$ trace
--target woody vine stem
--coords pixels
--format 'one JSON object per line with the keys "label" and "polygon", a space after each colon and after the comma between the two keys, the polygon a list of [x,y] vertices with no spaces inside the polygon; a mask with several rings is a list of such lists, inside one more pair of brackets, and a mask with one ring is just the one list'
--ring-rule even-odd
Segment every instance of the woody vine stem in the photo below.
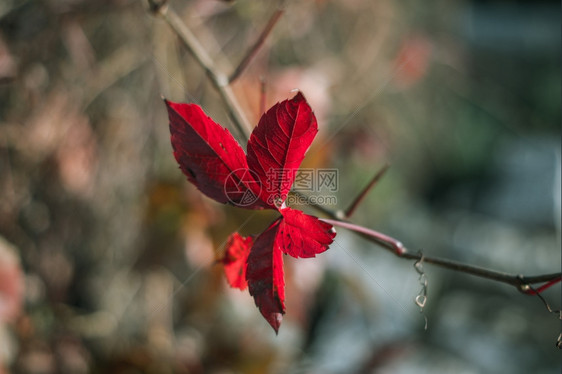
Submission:
{"label": "woody vine stem", "polygon": [[[388,168],[386,164],[372,179],[369,183],[358,195],[346,211],[333,211],[313,202],[305,195],[299,192],[293,192],[303,198],[312,206],[329,217],[322,219],[327,223],[350,230],[355,233],[393,253],[400,258],[416,261],[416,264],[423,262],[451,270],[511,285],[521,292],[530,295],[537,295],[545,305],[549,312],[557,314],[562,319],[561,311],[552,309],[540,293],[555,284],[562,280],[561,272],[556,273],[528,276],[506,273],[467,264],[443,258],[428,256],[419,252],[413,252],[407,248],[398,240],[377,231],[360,226],[349,221],[351,216],[370,190],[374,187]],[[243,112],[230,86],[243,72],[257,53],[283,14],[283,1],[279,1],[279,5],[254,43],[248,50],[242,60],[231,74],[227,75],[219,71],[206,51],[194,35],[177,14],[167,6],[167,0],[147,0],[150,12],[164,20],[203,69],[213,85],[218,92],[229,115],[240,136],[246,140],[252,127]],[[562,349],[562,340],[559,336],[557,346]]]}

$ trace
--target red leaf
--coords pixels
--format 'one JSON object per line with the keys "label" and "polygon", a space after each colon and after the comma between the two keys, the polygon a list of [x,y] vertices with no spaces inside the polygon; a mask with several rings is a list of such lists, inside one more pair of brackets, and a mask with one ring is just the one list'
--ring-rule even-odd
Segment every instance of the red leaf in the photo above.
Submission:
{"label": "red leaf", "polygon": [[282,320],[282,316],[285,312],[284,276],[283,269],[282,248],[280,247],[279,230],[281,219],[279,219],[274,222],[261,234],[256,239],[249,255],[246,273],[250,293],[254,298],[254,300],[261,313],[264,317],[277,333]]}
{"label": "red leaf", "polygon": [[181,169],[188,179],[203,193],[216,201],[254,209],[269,208],[275,208],[257,199],[260,194],[260,186],[248,168],[246,158],[243,150],[227,129],[223,128],[206,115],[198,105],[175,103],[165,100],[168,110],[170,124],[171,140],[174,151],[174,155]]}
{"label": "red leaf", "polygon": [[336,234],[331,225],[303,212],[289,208],[281,208],[294,181],[298,168],[318,130],[315,116],[302,94],[298,93],[295,97],[277,104],[264,114],[249,139],[247,158],[240,146],[228,131],[211,120],[196,104],[178,104],[166,101],[169,115],[171,139],[175,157],[187,178],[205,194],[217,201],[255,209],[264,208],[279,209],[282,215],[255,239],[242,237],[237,233],[230,236],[222,259],[227,280],[231,287],[242,289],[247,287],[261,313],[277,333],[285,310],[285,290],[282,253],[297,257],[312,257],[325,251],[332,242]]}
{"label": "red leaf", "polygon": [[247,146],[247,161],[250,168],[257,174],[262,187],[262,193],[261,200],[275,203],[279,207],[286,197],[293,183],[297,171],[304,157],[318,130],[315,116],[303,95],[299,92],[291,99],[278,103],[271,108],[262,116],[258,125],[252,133]]}
{"label": "red leaf", "polygon": [[313,257],[317,254],[325,251],[332,242],[336,234],[331,225],[311,216],[290,208],[280,210],[283,216],[271,224],[255,241],[248,257],[246,273],[250,294],[254,297],[255,302],[261,313],[277,333],[283,316],[285,312],[284,278],[282,252],[286,253],[294,257]]}
{"label": "red leaf", "polygon": [[243,238],[239,233],[233,233],[229,238],[225,247],[225,253],[222,260],[224,267],[225,275],[230,286],[242,290],[246,289],[247,285],[246,276],[246,265],[249,253],[253,243],[252,237]]}
{"label": "red leaf", "polygon": [[279,233],[283,252],[296,258],[308,258],[312,257],[327,250],[336,234],[331,224],[321,221],[316,217],[305,214],[303,212],[289,208],[284,208],[281,212],[283,219],[280,225]]}

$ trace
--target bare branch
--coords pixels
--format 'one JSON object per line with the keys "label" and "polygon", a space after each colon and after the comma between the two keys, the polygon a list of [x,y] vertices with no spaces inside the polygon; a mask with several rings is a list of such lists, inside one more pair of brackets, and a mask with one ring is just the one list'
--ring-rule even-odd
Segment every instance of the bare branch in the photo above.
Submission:
{"label": "bare branch", "polygon": [[271,32],[285,11],[281,8],[276,10],[269,20],[262,32],[256,41],[252,46],[247,52],[245,56],[237,67],[230,76],[228,80],[230,84],[235,81],[241,74],[250,63],[264,43],[268,36]]}
{"label": "bare branch", "polygon": [[183,22],[177,14],[167,6],[161,5],[154,0],[149,0],[149,7],[154,14],[162,17],[176,34],[184,45],[203,69],[219,94],[227,110],[229,115],[244,141],[248,141],[248,134],[252,128],[242,110],[234,94],[229,86],[229,79],[216,68],[211,58],[188,27]]}
{"label": "bare branch", "polygon": [[404,256],[406,252],[404,245],[398,240],[376,231],[357,225],[347,222],[339,220],[327,219],[320,219],[334,226],[339,226],[353,231],[358,233],[367,238],[369,238],[374,241],[378,244],[390,250],[395,254],[400,257]]}
{"label": "bare branch", "polygon": [[555,273],[532,276],[524,276],[516,274],[511,274],[466,264],[452,260],[435,257],[427,256],[420,253],[413,253],[406,248],[400,241],[396,239],[376,231],[362,227],[338,218],[336,213],[322,207],[321,211],[329,215],[334,219],[321,219],[324,221],[333,225],[349,229],[370,241],[390,251],[400,258],[410,259],[418,261],[423,257],[423,261],[440,267],[492,280],[510,285],[515,287],[520,291],[526,293],[531,284],[548,282],[557,283],[562,275],[561,273]]}
{"label": "bare branch", "polygon": [[345,217],[349,219],[355,211],[359,205],[364,199],[370,190],[375,186],[385,173],[388,169],[390,165],[386,163],[375,175],[363,190],[359,194],[352,203],[345,211]]}

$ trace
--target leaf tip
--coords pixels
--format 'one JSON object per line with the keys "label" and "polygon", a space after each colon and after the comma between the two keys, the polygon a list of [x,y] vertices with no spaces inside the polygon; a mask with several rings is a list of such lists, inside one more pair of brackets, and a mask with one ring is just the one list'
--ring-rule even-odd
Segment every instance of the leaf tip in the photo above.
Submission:
{"label": "leaf tip", "polygon": [[277,335],[278,335],[279,329],[283,318],[283,314],[281,313],[271,313],[265,318],[274,330],[276,334]]}
{"label": "leaf tip", "polygon": [[170,111],[173,110],[173,106],[174,102],[171,101],[166,98],[162,95],[161,98],[166,106],[166,107],[168,111],[168,115],[170,116]]}
{"label": "leaf tip", "polygon": [[295,89],[290,92],[296,92],[295,96],[290,100],[294,101],[302,101],[306,102],[306,99],[303,94],[299,89]]}
{"label": "leaf tip", "polygon": [[163,96],[165,95],[161,95],[161,98],[164,103],[166,106],[168,110],[169,111],[172,107],[172,106],[174,103],[166,98],[166,97]]}

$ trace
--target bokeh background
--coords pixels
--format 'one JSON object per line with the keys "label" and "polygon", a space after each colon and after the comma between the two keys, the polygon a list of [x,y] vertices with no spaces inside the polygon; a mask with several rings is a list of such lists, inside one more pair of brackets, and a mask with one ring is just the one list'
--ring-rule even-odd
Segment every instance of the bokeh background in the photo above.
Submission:
{"label": "bokeh background", "polygon": [[[330,250],[314,259],[286,260],[287,312],[278,337],[261,317],[248,293],[228,288],[216,259],[220,257],[226,237],[236,229],[245,235],[259,233],[275,215],[221,206],[200,194],[180,172],[172,156],[165,109],[160,97],[199,103],[216,120],[234,131],[221,101],[200,68],[163,21],[150,16],[141,0],[3,0],[0,4],[0,373],[560,373],[560,352],[554,347],[561,325],[536,297],[520,294],[512,287],[425,265],[429,296],[423,316],[413,301],[421,288],[413,265],[341,229]],[[353,216],[354,222],[397,237],[413,250],[513,273],[530,275],[560,271],[560,80],[560,4],[555,1],[477,1],[307,0],[288,2],[287,11],[258,55],[233,87],[253,124],[260,118],[261,78],[266,82],[268,106],[292,96],[291,89],[304,91],[319,120],[320,132],[305,161],[306,167],[339,169],[336,209],[345,208],[378,169],[388,162],[393,166]],[[172,0],[172,4],[224,72],[231,72],[275,9],[275,1],[239,0],[233,3],[210,0]],[[560,285],[543,293],[554,309],[560,309]]]}

